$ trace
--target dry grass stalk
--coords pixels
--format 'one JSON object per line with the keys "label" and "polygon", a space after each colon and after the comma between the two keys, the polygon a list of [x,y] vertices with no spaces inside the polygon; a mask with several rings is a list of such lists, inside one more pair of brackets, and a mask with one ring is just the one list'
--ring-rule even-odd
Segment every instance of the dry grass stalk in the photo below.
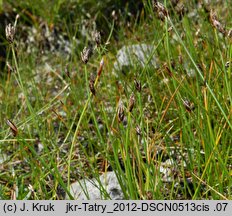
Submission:
{"label": "dry grass stalk", "polygon": [[98,70],[97,75],[100,77],[101,74],[103,69],[104,64],[104,60],[102,59],[100,63],[100,66]]}

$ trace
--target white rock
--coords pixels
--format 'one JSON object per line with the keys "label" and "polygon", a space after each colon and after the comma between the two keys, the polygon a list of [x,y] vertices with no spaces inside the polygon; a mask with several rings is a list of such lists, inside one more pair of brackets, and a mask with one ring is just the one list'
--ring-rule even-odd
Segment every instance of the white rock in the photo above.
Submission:
{"label": "white rock", "polygon": [[116,56],[116,60],[114,63],[113,69],[113,73],[116,75],[118,71],[121,71],[124,66],[129,67],[135,65],[139,65],[143,67],[149,62],[149,65],[151,65],[157,68],[157,58],[155,58],[154,53],[152,53],[154,49],[154,46],[145,44],[135,44],[137,45],[132,45],[124,46],[118,51]]}
{"label": "white rock", "polygon": [[[99,180],[93,179],[83,179],[79,181],[72,184],[71,184],[70,188],[70,192],[74,198],[75,199],[81,200],[85,200],[89,199],[92,200],[109,199],[116,200],[120,200],[124,198],[121,188],[116,176],[115,172],[109,172],[102,174],[99,178]],[[69,197],[66,193],[66,199],[69,199]],[[108,196],[104,195],[107,194],[104,192],[107,192]],[[101,184],[98,184],[100,180]]]}

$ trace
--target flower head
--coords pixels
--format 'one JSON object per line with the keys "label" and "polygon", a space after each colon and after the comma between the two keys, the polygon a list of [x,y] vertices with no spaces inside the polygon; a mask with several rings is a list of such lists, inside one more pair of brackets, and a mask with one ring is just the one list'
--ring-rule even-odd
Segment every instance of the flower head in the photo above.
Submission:
{"label": "flower head", "polygon": [[97,45],[100,45],[101,43],[101,33],[97,31],[93,33],[93,38]]}
{"label": "flower head", "polygon": [[117,114],[119,122],[122,122],[124,119],[124,109],[123,102],[120,100],[118,108],[118,110]]}
{"label": "flower head", "polygon": [[88,64],[86,63],[90,60],[89,59],[93,53],[92,47],[90,46],[88,47],[84,47],[83,51],[81,53],[81,58],[83,62],[83,63]]}
{"label": "flower head", "polygon": [[128,109],[130,113],[133,109],[135,102],[135,98],[134,93],[132,93],[129,100],[129,104]]}
{"label": "flower head", "polygon": [[10,23],[6,26],[5,30],[6,38],[9,42],[9,43],[13,43],[15,34],[15,27],[10,24],[12,23]]}

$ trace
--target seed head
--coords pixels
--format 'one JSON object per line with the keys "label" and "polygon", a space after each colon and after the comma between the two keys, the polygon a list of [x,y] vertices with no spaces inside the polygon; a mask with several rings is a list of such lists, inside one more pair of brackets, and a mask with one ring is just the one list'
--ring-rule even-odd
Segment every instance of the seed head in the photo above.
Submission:
{"label": "seed head", "polygon": [[194,110],[195,108],[194,104],[187,99],[183,99],[185,100],[182,99],[183,103],[187,111],[190,112]]}
{"label": "seed head", "polygon": [[132,93],[129,100],[129,104],[128,109],[130,113],[133,109],[135,102],[135,98],[134,93]]}
{"label": "seed head", "polygon": [[137,135],[141,136],[142,134],[142,133],[141,129],[139,125],[137,125],[135,129],[137,134]]}
{"label": "seed head", "polygon": [[154,11],[158,14],[158,18],[162,20],[163,22],[165,19],[165,17],[168,17],[168,10],[164,7],[165,6],[157,1],[153,1],[153,7]]}
{"label": "seed head", "polygon": [[101,33],[97,31],[93,33],[93,38],[97,45],[100,45],[101,43]]}
{"label": "seed head", "polygon": [[153,199],[153,195],[151,191],[147,191],[146,194],[146,199],[148,200],[152,200]]}
{"label": "seed head", "polygon": [[68,67],[68,63],[65,67],[65,73],[70,79],[71,77],[70,76],[70,72]]}
{"label": "seed head", "polygon": [[112,17],[114,21],[117,21],[119,17],[118,16],[118,15],[114,9],[111,14]]}
{"label": "seed head", "polygon": [[119,123],[120,121],[121,123],[124,119],[124,109],[123,102],[120,100],[118,107],[118,111],[117,114]]}
{"label": "seed head", "polygon": [[18,130],[14,123],[8,119],[6,121],[7,124],[10,128],[13,134],[13,136],[17,136],[18,132]]}
{"label": "seed head", "polygon": [[95,86],[94,88],[95,79],[93,74],[91,74],[89,82],[89,86],[90,90],[91,91],[94,96],[96,93]]}
{"label": "seed head", "polygon": [[12,23],[10,23],[6,26],[5,30],[6,38],[7,39],[9,43],[13,43],[15,34],[15,27],[10,24]]}
{"label": "seed head", "polygon": [[166,64],[165,62],[164,67],[170,77],[172,77],[172,73],[167,63]]}
{"label": "seed head", "polygon": [[83,62],[83,63],[87,64],[87,62],[88,62],[90,57],[92,56],[93,52],[92,47],[90,46],[88,47],[84,47],[83,51],[81,53],[81,58]]}
{"label": "seed head", "polygon": [[135,87],[138,92],[141,92],[141,82],[139,81],[135,78],[134,79],[134,83]]}
{"label": "seed head", "polygon": [[223,26],[219,21],[216,14],[212,9],[210,12],[210,21],[213,27],[215,28],[224,35],[225,35],[226,32],[224,27]]}
{"label": "seed head", "polygon": [[97,75],[100,77],[101,74],[103,69],[104,64],[104,60],[103,58],[100,62],[100,66],[98,70]]}
{"label": "seed head", "polygon": [[226,68],[229,68],[232,63],[232,59],[231,61],[227,61],[225,65]]}
{"label": "seed head", "polygon": [[232,39],[232,29],[230,29],[227,33],[227,37]]}

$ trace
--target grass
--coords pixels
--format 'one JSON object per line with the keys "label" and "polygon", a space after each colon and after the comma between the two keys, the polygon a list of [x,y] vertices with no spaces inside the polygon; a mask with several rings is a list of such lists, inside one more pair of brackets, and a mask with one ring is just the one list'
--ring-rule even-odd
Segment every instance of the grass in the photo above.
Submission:
{"label": "grass", "polygon": [[[17,28],[29,19],[31,24],[39,29],[39,17],[51,24],[64,24],[60,31],[65,32],[72,44],[71,55],[67,58],[49,52],[42,54],[39,46],[35,46],[34,52],[28,54],[20,41],[22,33],[18,31],[13,45],[5,41],[8,48],[7,59],[14,71],[5,68],[0,83],[1,113],[0,156],[5,158],[0,167],[0,199],[64,199],[65,192],[72,199],[69,188],[72,182],[87,178],[99,179],[99,175],[110,170],[115,171],[124,195],[125,199],[231,199],[232,190],[231,171],[231,131],[232,127],[231,118],[232,105],[231,62],[226,68],[225,63],[232,60],[232,48],[231,39],[214,28],[210,22],[207,6],[200,7],[192,0],[187,7],[188,12],[180,18],[179,10],[168,1],[163,2],[169,11],[169,17],[161,21],[156,15],[150,1],[143,1],[144,9],[128,20],[127,11],[118,19],[112,20],[104,18],[104,5],[95,6],[90,12],[89,19],[98,23],[97,28],[105,32],[101,45],[97,47],[87,64],[82,63],[80,53],[83,47],[87,45],[90,39],[81,35],[79,28],[85,15],[85,9],[95,1],[80,2],[77,7],[82,9],[82,16],[73,23],[74,17],[64,12],[72,7],[72,0],[65,5],[62,1],[57,1],[53,11],[42,13],[41,9],[34,4],[22,2],[17,5],[9,4],[19,10],[21,17],[18,21]],[[116,51],[123,45],[139,43],[153,44],[153,51],[144,68],[136,64],[125,73],[117,72],[118,76],[114,75],[112,70]],[[216,3],[209,6],[218,13],[219,20],[226,24],[227,32],[231,27],[231,5],[225,3],[218,5]],[[17,126],[18,134],[14,136],[6,122],[7,118]],[[95,96],[89,88],[90,73],[94,73]],[[151,67],[149,62],[154,55],[157,59],[158,68]],[[128,112],[133,92],[135,99],[133,109]],[[100,184],[103,199],[109,199],[109,196]],[[22,11],[23,6],[31,13],[27,16]],[[141,91],[133,82],[141,83]],[[74,41],[73,37],[80,39],[79,45]],[[100,12],[93,18],[99,6]],[[61,10],[65,19],[59,17]],[[119,111],[123,119],[118,120]],[[101,26],[99,20],[106,20]],[[161,170],[166,168],[167,176]],[[99,65],[103,58],[104,66]],[[103,67],[101,75],[97,72]],[[46,54],[46,61],[42,59]],[[113,4],[110,0],[107,4]],[[46,63],[49,67],[43,67]]]}

